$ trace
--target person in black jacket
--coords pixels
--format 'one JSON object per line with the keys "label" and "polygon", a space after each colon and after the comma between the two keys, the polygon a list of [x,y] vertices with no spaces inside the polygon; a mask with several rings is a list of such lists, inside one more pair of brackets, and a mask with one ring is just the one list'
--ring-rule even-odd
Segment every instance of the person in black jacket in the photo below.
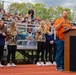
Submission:
{"label": "person in black jacket", "polygon": [[56,50],[56,46],[55,48],[56,44],[54,37],[54,33],[51,26],[50,22],[45,22],[46,34],[45,33],[46,41],[46,52],[45,56],[46,60],[46,65],[56,65],[55,60]]}
{"label": "person in black jacket", "polygon": [[34,19],[34,11],[31,7],[29,11],[28,9],[28,14],[31,15],[31,19]]}
{"label": "person in black jacket", "polygon": [[1,63],[3,55],[5,43],[6,31],[6,29],[4,25],[4,21],[2,20],[0,20],[0,67],[4,67],[3,66]]}

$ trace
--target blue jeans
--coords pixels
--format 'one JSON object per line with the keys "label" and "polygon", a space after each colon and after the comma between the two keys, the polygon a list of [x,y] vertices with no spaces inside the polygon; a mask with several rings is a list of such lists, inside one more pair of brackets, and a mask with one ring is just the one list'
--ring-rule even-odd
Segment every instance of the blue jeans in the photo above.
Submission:
{"label": "blue jeans", "polygon": [[59,39],[58,41],[57,39],[57,46],[56,59],[57,69],[61,69],[59,68],[64,69],[64,41],[63,41]]}

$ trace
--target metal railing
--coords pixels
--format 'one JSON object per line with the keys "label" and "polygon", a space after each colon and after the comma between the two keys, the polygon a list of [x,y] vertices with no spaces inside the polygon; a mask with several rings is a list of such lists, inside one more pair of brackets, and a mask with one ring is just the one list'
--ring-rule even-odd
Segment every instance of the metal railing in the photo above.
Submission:
{"label": "metal railing", "polygon": [[[23,49],[24,50],[25,49],[29,49],[27,50],[31,49],[31,50],[35,49],[36,51],[37,47],[37,43],[35,37],[35,30],[33,33],[33,29],[37,26],[39,25],[37,24],[29,24],[21,23],[17,23],[18,34],[17,37],[17,48],[18,50]],[[10,27],[10,23],[12,22],[5,22],[5,27],[6,25],[7,29]],[[31,29],[31,32],[30,30],[31,33],[29,33],[29,29]]]}

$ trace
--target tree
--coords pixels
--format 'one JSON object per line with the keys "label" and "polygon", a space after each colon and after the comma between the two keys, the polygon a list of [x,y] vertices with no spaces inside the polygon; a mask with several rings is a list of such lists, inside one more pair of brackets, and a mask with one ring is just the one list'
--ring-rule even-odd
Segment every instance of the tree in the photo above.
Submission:
{"label": "tree", "polygon": [[69,12],[69,16],[68,19],[71,20],[72,20],[71,11],[69,8],[64,8],[60,6],[54,7],[51,6],[47,8],[46,7],[44,4],[38,3],[34,4],[28,3],[13,3],[8,7],[10,8],[8,8],[10,12],[14,14],[15,13],[17,12],[19,14],[23,14],[23,15],[27,14],[30,7],[32,7],[34,9],[35,13],[35,17],[39,16],[40,17],[44,19],[49,18],[50,20],[55,19],[59,17],[60,17],[60,15],[63,9],[65,9]]}
{"label": "tree", "polygon": [[8,9],[10,13],[14,14],[15,13],[18,11],[18,7],[19,3],[12,3],[9,7]]}
{"label": "tree", "polygon": [[0,8],[2,8],[2,4],[0,2]]}
{"label": "tree", "polygon": [[57,5],[56,10],[58,13],[58,17],[60,17],[62,12],[62,10],[67,10],[68,12],[68,19],[71,21],[72,20],[71,11],[69,8],[64,8],[60,6],[58,6]]}
{"label": "tree", "polygon": [[34,5],[35,17],[37,16],[41,16],[39,17],[43,18],[44,13],[42,12],[46,11],[45,6],[45,5],[37,3],[37,4]]}
{"label": "tree", "polygon": [[[57,18],[57,12],[54,7],[50,6],[47,11],[48,18],[49,17],[51,20]],[[48,14],[49,14],[50,15],[48,15]]]}

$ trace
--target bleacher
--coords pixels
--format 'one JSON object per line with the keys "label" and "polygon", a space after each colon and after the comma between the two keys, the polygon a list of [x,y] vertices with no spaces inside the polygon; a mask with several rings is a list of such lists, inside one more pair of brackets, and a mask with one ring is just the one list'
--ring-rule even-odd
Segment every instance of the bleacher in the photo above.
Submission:
{"label": "bleacher", "polygon": [[[25,58],[22,60],[25,60],[24,64],[25,63],[27,62],[25,61],[29,61],[29,63],[35,63],[36,56],[37,44],[35,37],[35,34],[33,32],[33,28],[38,25],[32,24],[27,25],[23,23],[17,23],[18,34],[17,37],[17,53],[18,51],[21,55],[22,53],[22,56]],[[7,28],[8,29],[10,25],[10,22],[5,22],[5,25]],[[28,28],[31,29],[31,33],[28,32]],[[7,47],[7,43],[6,42],[5,48],[7,50],[6,48],[7,48],[6,45]],[[19,59],[18,62],[17,61],[16,59],[16,64],[17,62],[18,64],[19,63]],[[17,58],[18,56],[20,55],[17,56],[15,57]],[[6,56],[7,55],[3,56],[6,57]],[[9,51],[5,51],[7,52]],[[26,60],[26,58],[27,58],[27,59]],[[20,60],[21,60],[21,59],[20,58]]]}

